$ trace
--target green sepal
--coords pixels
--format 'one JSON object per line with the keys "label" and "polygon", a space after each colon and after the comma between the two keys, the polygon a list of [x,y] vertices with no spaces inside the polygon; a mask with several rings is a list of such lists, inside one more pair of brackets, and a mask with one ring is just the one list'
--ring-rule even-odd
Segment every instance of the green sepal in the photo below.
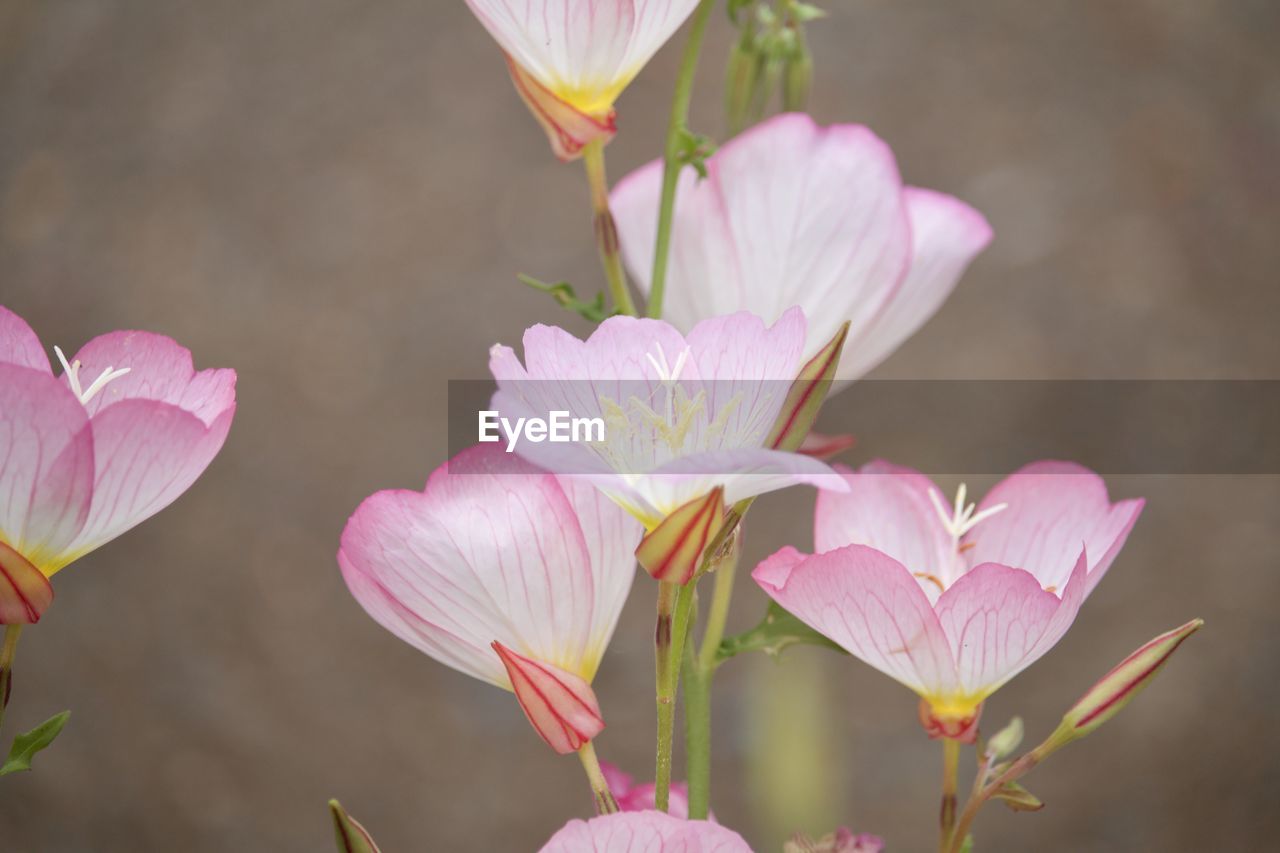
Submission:
{"label": "green sepal", "polygon": [[13,773],[32,770],[31,761],[36,754],[50,746],[62,730],[70,716],[70,710],[55,715],[29,731],[18,735],[14,740],[7,759],[0,767],[0,777]]}
{"label": "green sepal", "polygon": [[1011,781],[1005,783],[991,796],[1002,801],[1012,810],[1021,812],[1028,811],[1037,811],[1044,808],[1044,803],[1037,797],[1019,783]]}
{"label": "green sepal", "polygon": [[771,602],[763,619],[757,626],[743,633],[729,637],[723,640],[717,652],[717,661],[722,662],[744,652],[759,651],[777,658],[786,647],[799,644],[814,645],[847,654],[840,646],[802,622],[775,602]]}
{"label": "green sepal", "polygon": [[550,295],[562,307],[592,322],[598,323],[621,312],[606,308],[605,295],[602,291],[590,302],[581,300],[570,283],[564,281],[548,283],[524,274],[516,276],[520,282],[534,289]]}

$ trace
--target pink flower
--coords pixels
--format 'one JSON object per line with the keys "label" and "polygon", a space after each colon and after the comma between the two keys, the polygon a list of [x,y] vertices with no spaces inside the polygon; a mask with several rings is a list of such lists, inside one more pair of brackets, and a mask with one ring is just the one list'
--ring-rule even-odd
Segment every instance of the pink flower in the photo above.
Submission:
{"label": "pink flower", "polygon": [[[601,761],[600,766],[611,792],[623,812],[634,812],[654,810],[656,806],[656,786],[653,782],[636,784],[633,777],[609,762]],[[670,785],[668,814],[678,818],[688,819],[688,787],[686,783],[675,782]]]}
{"label": "pink flower", "polygon": [[554,411],[568,412],[571,417],[600,419],[605,427],[602,441],[519,443],[514,451],[552,471],[587,478],[652,530],[678,509],[722,486],[727,503],[800,482],[840,489],[845,485],[824,462],[798,454],[769,449],[764,445],[786,402],[787,392],[803,364],[805,321],[800,310],[786,311],[771,328],[747,312],[702,321],[685,336],[663,321],[620,316],[605,320],[585,342],[558,328],[536,325],[525,331],[523,364],[509,346],[492,347],[489,366],[499,386],[491,407],[513,421],[517,416],[546,418]]}
{"label": "pink flower", "polygon": [[613,104],[617,97],[696,7],[696,0],[482,0],[467,0],[469,7],[504,51],[515,88],[546,132],[556,155],[566,160],[575,158],[586,144],[597,139],[609,140],[615,132]]}
{"label": "pink flower", "polygon": [[756,567],[753,577],[779,604],[868,664],[915,690],[922,698],[922,719],[931,735],[971,739],[982,701],[1049,650],[1070,627],[1080,606],[1116,558],[1143,506],[1142,499],[1111,503],[1101,477],[1071,463],[1037,462],[1004,479],[977,505],[966,505],[963,485],[953,506],[929,479],[914,471],[875,461],[856,472],[843,469],[850,491],[819,496],[815,522],[816,556],[804,556],[791,547],[778,552]]}
{"label": "pink flower", "polygon": [[351,593],[377,622],[405,641],[447,666],[513,692],[536,731],[559,753],[575,751],[604,727],[591,684],[634,578],[633,552],[641,532],[638,524],[587,485],[559,479],[493,447],[483,445],[462,452],[431,474],[424,492],[400,490],[378,492],[364,501],[351,517],[342,535],[338,561]]}
{"label": "pink flower", "polygon": [[657,811],[621,812],[588,820],[572,820],[556,833],[541,849],[541,853],[692,853],[751,853],[751,849],[740,835],[718,824],[699,820],[687,820]]}
{"label": "pink flower", "polygon": [[66,370],[57,378],[37,336],[21,318],[0,306],[0,624],[36,622],[53,598],[47,579],[69,564],[167,507],[197,479],[223,445],[235,411],[235,371],[229,370],[194,371],[190,352],[167,337],[143,332],[115,332],[93,339],[68,363],[57,350]]}
{"label": "pink flower", "polygon": [[884,849],[884,842],[882,838],[868,833],[855,834],[847,828],[842,827],[837,830],[816,840],[804,834],[799,834],[784,844],[783,853],[881,853]]}
{"label": "pink flower", "polygon": [[[810,322],[805,353],[811,355],[824,345],[846,319],[852,323],[836,379],[849,380],[867,373],[920,328],[942,305],[969,263],[991,240],[991,230],[981,214],[951,196],[902,185],[892,151],[866,127],[852,125],[817,126],[807,115],[789,114],[767,121],[725,144],[707,163],[709,178],[700,181],[691,169],[681,173],[663,317],[686,331],[705,318],[739,310],[749,310],[770,322],[792,306],[801,306]],[[649,290],[663,163],[653,162],[618,182],[610,198],[626,263],[641,289]]]}

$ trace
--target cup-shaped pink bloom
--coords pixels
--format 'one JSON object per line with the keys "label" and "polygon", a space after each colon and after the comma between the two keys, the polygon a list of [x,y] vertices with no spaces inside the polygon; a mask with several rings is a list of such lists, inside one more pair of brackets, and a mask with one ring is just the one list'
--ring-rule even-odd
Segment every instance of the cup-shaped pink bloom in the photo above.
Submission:
{"label": "cup-shaped pink bloom", "polygon": [[566,412],[570,418],[602,421],[604,435],[567,442],[519,442],[513,450],[551,471],[588,479],[652,530],[678,509],[722,486],[726,504],[799,482],[843,490],[844,482],[824,462],[764,446],[787,401],[788,390],[803,364],[805,320],[799,309],[788,311],[771,327],[747,312],[702,321],[685,336],[665,321],[619,316],[605,320],[585,342],[558,328],[538,325],[525,331],[523,364],[510,347],[492,347],[489,367],[499,386],[491,407],[513,422],[518,417],[547,419],[552,412]]}
{"label": "cup-shaped pink bloom", "polygon": [[[600,761],[601,769],[610,789],[621,811],[626,812],[650,811],[656,809],[656,786],[653,782],[643,783],[636,783],[634,777],[609,762]],[[688,783],[672,782],[669,791],[669,807],[667,813],[677,818],[688,819]]]}
{"label": "cup-shaped pink bloom", "polygon": [[614,102],[629,83],[696,7],[698,0],[467,0],[468,6],[504,51],[515,88],[547,134],[555,154],[565,160],[574,159],[587,143],[597,140],[607,141],[615,134]]}
{"label": "cup-shaped pink bloom", "polygon": [[541,849],[541,853],[582,853],[587,850],[614,853],[751,853],[751,849],[739,834],[718,824],[701,820],[687,820],[657,811],[620,812],[587,820],[572,820],[557,832]]}
{"label": "cup-shaped pink bloom", "polygon": [[[872,369],[916,331],[939,309],[972,259],[990,242],[991,231],[983,216],[953,196],[902,185],[893,152],[866,127],[851,125],[817,126],[807,115],[786,114],[765,122],[726,143],[707,162],[708,177],[701,181],[691,169],[682,172],[678,190],[663,317],[685,331],[707,317],[748,309],[770,322],[792,306],[801,306],[810,323],[806,353],[812,355],[828,341],[845,320],[851,323],[836,380],[852,380]],[[623,178],[612,192],[611,203],[626,264],[642,291],[650,287],[663,163],[656,161]]]}
{"label": "cup-shaped pink bloom", "polygon": [[432,473],[423,492],[400,490],[376,492],[353,513],[343,533],[337,560],[350,591],[370,615],[392,633],[447,666],[514,693],[534,728],[559,753],[575,751],[604,727],[591,684],[635,575],[633,552],[642,532],[639,525],[589,485],[553,476],[493,446],[483,445],[462,452]]}
{"label": "cup-shaped pink bloom", "polygon": [[1143,507],[1142,499],[1111,503],[1103,480],[1091,471],[1071,463],[1041,462],[1028,465],[1001,482],[977,505],[966,504],[963,486],[953,505],[924,474],[876,461],[856,472],[844,469],[849,492],[820,494],[815,517],[815,556],[807,556],[787,547],[759,565],[752,576],[779,604],[865,662],[914,690],[922,697],[922,720],[932,735],[971,738],[982,701],[1051,648],[1070,627],[1082,603],[1113,562]]}
{"label": "cup-shaped pink bloom", "polygon": [[47,580],[62,568],[157,513],[184,492],[208,466],[225,441],[235,410],[235,371],[229,370],[194,371],[191,353],[167,337],[143,332],[114,332],[91,340],[69,362],[62,376],[56,377],[39,338],[21,318],[0,306],[0,622],[35,622],[53,597]]}

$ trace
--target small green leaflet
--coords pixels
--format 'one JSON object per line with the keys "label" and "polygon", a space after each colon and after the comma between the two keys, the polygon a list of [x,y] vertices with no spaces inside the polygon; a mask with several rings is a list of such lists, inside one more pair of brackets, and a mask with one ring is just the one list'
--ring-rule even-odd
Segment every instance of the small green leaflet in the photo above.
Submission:
{"label": "small green leaflet", "polygon": [[806,625],[775,602],[771,602],[764,618],[756,627],[746,632],[725,639],[721,644],[717,654],[718,661],[722,662],[743,652],[760,651],[773,656],[779,655],[783,649],[796,644],[816,645],[844,653],[842,648],[821,634]]}
{"label": "small green leaflet", "polygon": [[32,770],[31,762],[35,754],[49,747],[62,730],[70,716],[70,711],[64,711],[52,717],[28,732],[19,735],[15,738],[8,757],[4,764],[0,767],[0,776],[22,771]]}
{"label": "small green leaflet", "polygon": [[548,283],[524,274],[516,276],[520,282],[534,289],[551,295],[558,304],[592,322],[598,323],[619,312],[609,311],[605,305],[605,296],[603,292],[597,294],[594,300],[586,302],[579,298],[571,284],[565,281]]}

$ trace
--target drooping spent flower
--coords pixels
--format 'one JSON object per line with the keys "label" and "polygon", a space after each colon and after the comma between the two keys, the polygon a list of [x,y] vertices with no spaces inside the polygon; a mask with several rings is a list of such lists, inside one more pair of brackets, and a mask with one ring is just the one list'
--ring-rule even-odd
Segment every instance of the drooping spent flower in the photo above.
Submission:
{"label": "drooping spent flower", "polygon": [[513,692],[536,732],[559,753],[578,750],[605,727],[591,685],[634,577],[633,553],[641,526],[587,484],[553,476],[493,446],[482,445],[462,452],[432,473],[423,492],[397,490],[378,492],[364,501],[346,524],[337,558],[353,596],[374,619],[398,637],[449,667]]}
{"label": "drooping spent flower", "polygon": [[1114,561],[1143,507],[1142,499],[1111,502],[1100,476],[1071,463],[1039,462],[1026,466],[994,487],[978,505],[967,504],[962,486],[953,505],[927,477],[911,470],[876,461],[856,472],[844,469],[849,492],[819,494],[815,520],[815,556],[804,556],[792,548],[780,550],[757,567],[752,577],[783,607],[857,657],[921,695],[921,721],[932,736],[972,740],[983,700],[1049,650],[1070,627],[1081,605]]}
{"label": "drooping spent flower", "polygon": [[[836,380],[853,380],[871,370],[924,324],[939,309],[970,262],[991,240],[991,229],[980,213],[951,196],[902,184],[892,150],[867,128],[855,125],[818,126],[805,114],[786,114],[762,123],[723,145],[707,162],[706,180],[687,169],[680,175],[663,317],[683,331],[710,317],[745,309],[771,322],[793,306],[801,306],[809,322],[806,355],[813,355],[846,320],[852,323]],[[617,183],[610,198],[626,263],[640,289],[649,292],[663,164],[655,160]]]}
{"label": "drooping spent flower", "polygon": [[[499,386],[491,407],[509,419],[545,419],[556,412],[603,425],[601,432],[574,442],[522,441],[508,446],[551,471],[587,479],[653,531],[673,516],[691,533],[682,539],[693,557],[714,533],[725,504],[798,483],[842,489],[845,483],[824,463],[799,454],[773,449],[769,441],[776,422],[785,418],[789,390],[803,363],[805,318],[798,309],[787,312],[771,327],[747,312],[701,321],[685,336],[663,321],[619,316],[605,320],[585,342],[556,327],[537,325],[525,331],[523,364],[509,346],[492,347],[489,367]],[[657,578],[684,583],[690,574],[688,552],[659,565],[640,556],[642,564]]]}
{"label": "drooping spent flower", "polygon": [[696,0],[466,0],[469,7],[503,50],[515,89],[546,132],[555,154],[566,161],[578,157],[584,145],[597,140],[607,142],[616,133],[614,101],[696,7]]}
{"label": "drooping spent flower", "polygon": [[541,853],[580,853],[584,851],[608,851],[612,853],[751,853],[751,849],[738,833],[710,821],[681,819],[659,811],[621,812],[588,820],[572,820],[557,832],[541,849]]}
{"label": "drooping spent flower", "polygon": [[195,372],[190,352],[165,336],[125,330],[94,338],[69,360],[55,347],[64,374],[57,378],[39,338],[19,316],[0,306],[0,624],[36,623],[54,596],[48,579],[68,564],[118,536],[163,509],[190,487],[222,447],[235,413],[235,372],[224,368]]}

